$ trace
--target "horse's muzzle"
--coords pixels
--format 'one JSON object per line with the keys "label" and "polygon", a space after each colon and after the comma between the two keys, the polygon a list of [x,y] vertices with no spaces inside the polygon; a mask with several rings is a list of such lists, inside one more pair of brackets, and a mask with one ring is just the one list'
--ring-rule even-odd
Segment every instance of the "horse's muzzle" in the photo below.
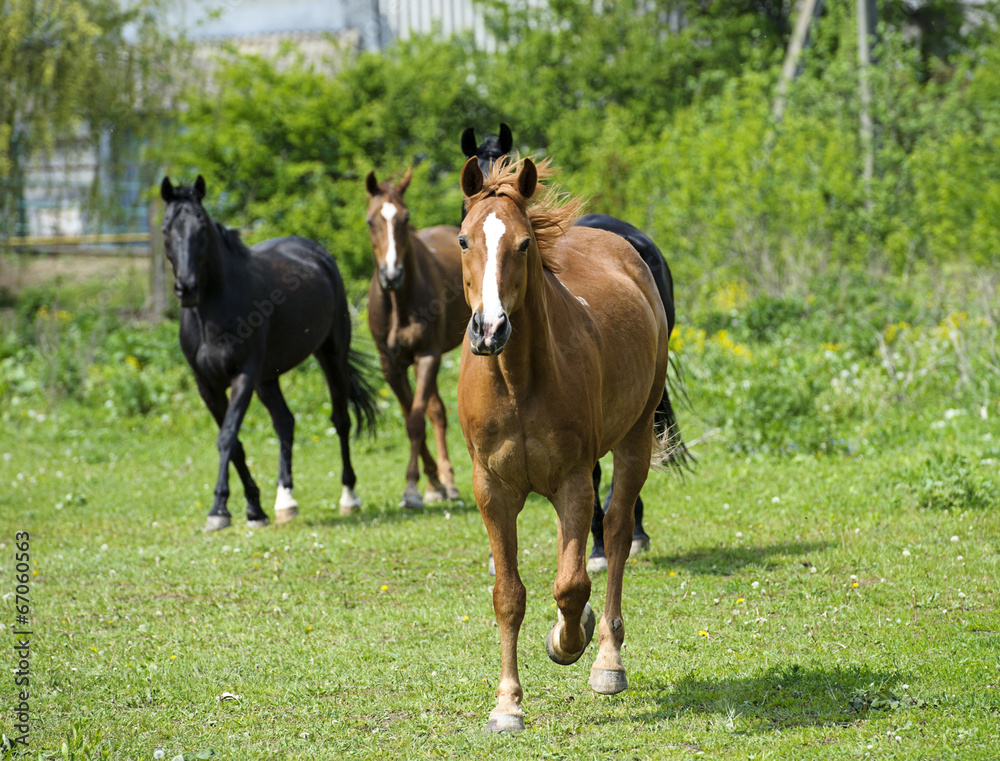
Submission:
{"label": "horse's muzzle", "polygon": [[470,341],[470,348],[475,355],[497,355],[502,352],[511,333],[511,324],[505,312],[501,312],[499,318],[490,325],[485,325],[482,310],[476,310],[473,314],[468,326],[467,331]]}
{"label": "horse's muzzle", "polygon": [[390,274],[385,266],[378,268],[378,276],[380,284],[385,291],[394,291],[400,288],[404,279],[404,269],[400,267]]}
{"label": "horse's muzzle", "polygon": [[180,301],[182,307],[196,307],[199,303],[199,292],[197,286],[185,285],[179,282],[175,282],[174,292]]}

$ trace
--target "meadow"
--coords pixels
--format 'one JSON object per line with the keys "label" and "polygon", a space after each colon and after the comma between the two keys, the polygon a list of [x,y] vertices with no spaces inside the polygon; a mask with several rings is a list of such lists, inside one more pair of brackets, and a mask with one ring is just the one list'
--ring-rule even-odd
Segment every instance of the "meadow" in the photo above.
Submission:
{"label": "meadow", "polygon": [[[652,550],[629,560],[623,597],[629,690],[615,697],[595,696],[586,683],[596,644],[572,667],[557,667],[544,655],[544,637],[554,620],[555,514],[544,500],[532,498],[519,520],[521,572],[529,604],[520,642],[526,731],[514,737],[484,732],[499,673],[499,640],[492,609],[486,535],[471,495],[469,462],[455,412],[458,354],[447,357],[441,382],[449,413],[449,442],[463,499],[408,513],[397,507],[404,483],[406,433],[394,400],[383,386],[384,416],[377,437],[357,439],[353,450],[363,508],[356,516],[339,517],[340,465],[321,373],[312,361],[285,377],[283,388],[297,420],[294,471],[301,516],[291,524],[247,531],[238,481],[233,478],[233,528],[203,533],[217,466],[215,430],[177,348],[175,321],[152,327],[137,318],[146,295],[142,269],[125,267],[114,277],[55,280],[5,295],[0,332],[0,582],[4,670],[13,666],[15,531],[31,533],[31,730],[29,752],[6,749],[0,757],[80,759],[597,758],[613,752],[627,758],[992,759],[1000,743],[1000,489],[1000,371],[997,366],[996,274],[962,271],[877,280],[851,272],[813,284],[804,298],[753,295],[736,279],[678,290],[680,328],[673,339],[689,403],[675,402],[682,429],[699,461],[689,475],[653,471],[643,492]],[[276,476],[278,444],[263,406],[254,402],[241,432],[252,470],[266,495]],[[0,728],[13,738],[12,678],[3,677]],[[357,346],[372,352],[357,283]],[[594,574],[594,609],[603,608],[603,574]]]}

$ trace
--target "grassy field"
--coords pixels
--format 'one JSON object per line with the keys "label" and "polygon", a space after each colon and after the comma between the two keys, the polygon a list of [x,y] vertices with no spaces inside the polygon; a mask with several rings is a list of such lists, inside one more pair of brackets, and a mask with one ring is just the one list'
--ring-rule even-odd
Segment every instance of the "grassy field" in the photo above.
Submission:
{"label": "grassy field", "polygon": [[[449,441],[464,501],[404,514],[397,504],[404,485],[405,431],[393,401],[377,437],[356,442],[354,460],[364,507],[356,517],[338,516],[340,463],[319,370],[311,363],[283,384],[297,422],[294,468],[301,517],[291,525],[246,531],[239,482],[233,478],[233,528],[212,535],[201,532],[217,469],[214,426],[180,367],[163,369],[166,396],[153,394],[144,415],[122,407],[129,387],[100,368],[86,376],[97,391],[62,396],[17,375],[8,363],[0,444],[0,594],[15,590],[14,532],[31,532],[31,757],[86,759],[216,758],[249,759],[419,758],[597,758],[616,752],[627,758],[993,759],[1000,744],[1000,514],[996,509],[1000,443],[995,399],[981,416],[944,398],[938,406],[870,405],[841,452],[748,450],[716,416],[726,398],[712,360],[690,355],[687,385],[693,408],[677,410],[688,440],[714,430],[697,446],[698,468],[685,479],[653,472],[644,491],[652,550],[628,563],[624,599],[629,690],[615,697],[596,696],[586,685],[597,644],[573,667],[557,667],[544,654],[544,637],[556,616],[551,591],[555,567],[555,516],[547,502],[532,499],[520,519],[521,573],[529,595],[520,648],[527,731],[517,736],[491,736],[484,731],[499,675],[499,639],[493,616],[485,532],[471,497],[470,469],[454,406],[458,355],[449,357],[442,380],[450,415]],[[276,475],[278,446],[265,410],[255,401],[241,434],[258,481],[268,495]],[[13,668],[14,598],[3,602],[3,668]],[[3,677],[1,729],[12,737],[13,678]],[[603,608],[603,574],[595,575],[594,608]],[[770,349],[750,345],[758,362]],[[740,412],[739,386],[729,415]],[[745,361],[729,346],[732,364]]]}

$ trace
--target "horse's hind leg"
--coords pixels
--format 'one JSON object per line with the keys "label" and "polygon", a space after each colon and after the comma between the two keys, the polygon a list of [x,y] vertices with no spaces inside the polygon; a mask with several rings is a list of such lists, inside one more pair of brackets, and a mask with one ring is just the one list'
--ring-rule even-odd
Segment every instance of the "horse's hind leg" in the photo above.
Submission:
{"label": "horse's hind leg", "polygon": [[237,434],[251,397],[253,390],[248,376],[239,376],[233,383],[231,401],[227,401],[224,389],[210,387],[199,379],[198,384],[199,392],[220,428],[217,444],[220,452],[220,465],[213,505],[206,522],[206,530],[218,530],[231,525],[231,516],[226,506],[229,494],[228,477],[228,464],[232,460],[241,479],[247,501],[248,522],[253,526],[265,526],[268,518],[260,506],[260,492],[250,473],[246,462],[245,453]]}
{"label": "horse's hind leg", "polygon": [[614,694],[623,691],[628,685],[621,655],[624,633],[621,605],[624,569],[629,555],[634,526],[634,507],[640,491],[647,477],[652,449],[652,418],[645,419],[630,431],[614,450],[614,475],[615,489],[604,521],[605,541],[608,569],[605,609],[601,618],[598,635],[599,651],[591,670],[589,684],[597,693]]}
{"label": "horse's hind leg", "polygon": [[259,383],[256,392],[270,414],[279,442],[279,466],[275,507],[275,523],[286,523],[298,516],[297,504],[292,493],[292,454],[295,420],[285,401],[277,378]]}
{"label": "horse's hind leg", "polygon": [[436,479],[436,465],[428,449],[424,432],[423,411],[419,418],[419,435],[416,444],[411,433],[411,414],[415,400],[407,375],[406,367],[392,363],[391,359],[383,354],[381,356],[383,375],[399,401],[411,443],[411,458],[407,471],[407,484],[400,506],[417,510],[422,509],[424,505],[417,483],[419,478],[418,458],[413,454],[414,446],[425,464],[425,470],[434,472]]}
{"label": "horse's hind leg", "polygon": [[551,660],[562,665],[568,665],[578,660],[591,640],[594,631],[595,615],[589,603],[591,583],[585,569],[586,545],[594,500],[593,477],[591,469],[575,471],[563,484],[552,500],[558,516],[558,568],[554,585],[554,596],[558,609],[558,619],[546,639],[546,649]]}
{"label": "horse's hind leg", "polygon": [[351,388],[351,381],[346,352],[342,358],[338,361],[336,346],[328,339],[316,356],[326,377],[331,398],[331,421],[338,435],[342,464],[342,492],[339,502],[339,515],[346,516],[360,509],[361,500],[355,489],[357,480],[351,461],[350,450],[350,437],[351,423],[349,407]]}

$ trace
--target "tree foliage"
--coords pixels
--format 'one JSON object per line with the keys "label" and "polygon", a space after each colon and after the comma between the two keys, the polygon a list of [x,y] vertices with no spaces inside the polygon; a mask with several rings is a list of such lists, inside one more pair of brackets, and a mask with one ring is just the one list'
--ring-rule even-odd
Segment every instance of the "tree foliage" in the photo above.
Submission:
{"label": "tree foliage", "polygon": [[[75,137],[83,130],[96,142],[105,134],[118,146],[156,134],[166,113],[175,68],[170,64],[187,50],[183,42],[170,39],[162,24],[163,0],[137,0],[124,5],[116,0],[0,0],[0,232],[18,232],[23,221],[17,205],[22,193],[24,168],[31,157],[51,150],[59,138]],[[107,176],[113,178],[117,167],[109,167]]]}

